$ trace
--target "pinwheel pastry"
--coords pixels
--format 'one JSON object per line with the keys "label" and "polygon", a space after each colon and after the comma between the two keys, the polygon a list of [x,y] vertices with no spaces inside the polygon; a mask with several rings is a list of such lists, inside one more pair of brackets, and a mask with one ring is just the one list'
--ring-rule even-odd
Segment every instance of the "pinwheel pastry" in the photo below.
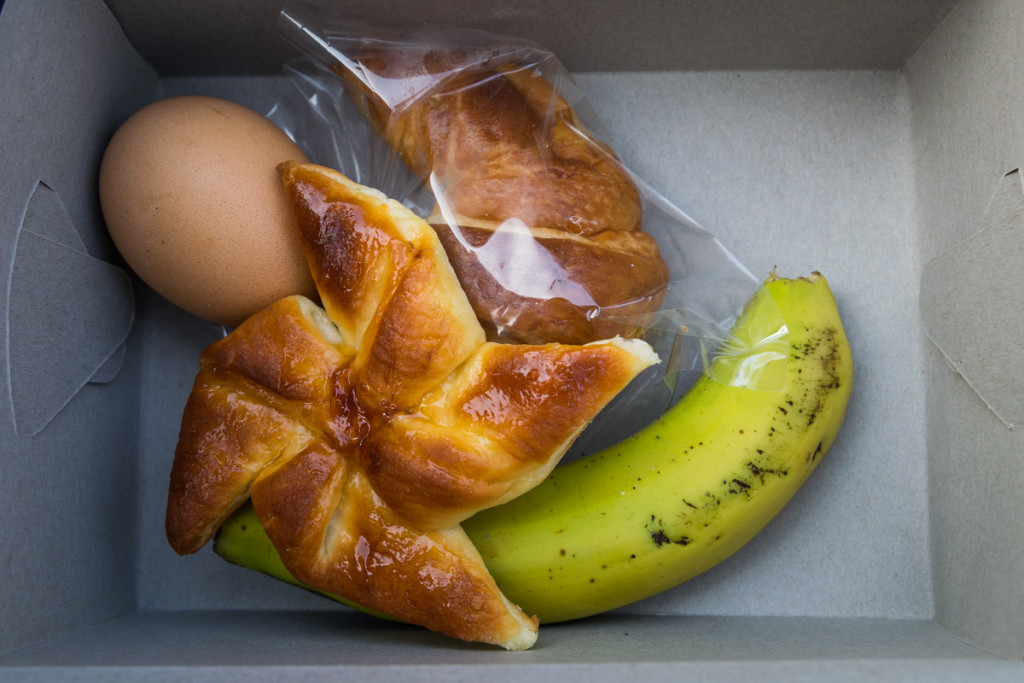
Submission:
{"label": "pinwheel pastry", "polygon": [[171,547],[183,554],[199,550],[237,507],[249,498],[287,569],[304,584],[348,598],[361,606],[465,640],[493,643],[515,650],[530,647],[537,638],[537,621],[506,600],[459,524],[476,511],[512,499],[545,478],[581,430],[612,397],[658,357],[644,341],[615,339],[583,345],[513,345],[488,341],[432,229],[402,205],[331,170],[314,165],[287,163],[280,170],[323,307],[301,296],[286,298],[257,314],[202,352],[198,374],[185,408],[170,479],[166,528]]}

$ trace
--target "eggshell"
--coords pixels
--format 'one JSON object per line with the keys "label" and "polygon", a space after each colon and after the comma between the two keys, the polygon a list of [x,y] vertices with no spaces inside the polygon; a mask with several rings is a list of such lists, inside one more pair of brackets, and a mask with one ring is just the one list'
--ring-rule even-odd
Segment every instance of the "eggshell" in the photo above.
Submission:
{"label": "eggshell", "polygon": [[278,299],[295,293],[316,296],[276,167],[286,160],[307,161],[305,153],[279,128],[263,116],[237,103],[205,96],[181,96],[158,101],[133,114],[116,132],[105,151],[99,177],[99,192],[102,211],[113,241],[129,266],[159,294],[190,313],[219,324],[233,326]]}

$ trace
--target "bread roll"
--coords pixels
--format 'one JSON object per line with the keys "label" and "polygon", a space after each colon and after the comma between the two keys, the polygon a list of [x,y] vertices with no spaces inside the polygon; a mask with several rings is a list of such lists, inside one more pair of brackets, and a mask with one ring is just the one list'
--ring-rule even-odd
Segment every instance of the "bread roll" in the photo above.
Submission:
{"label": "bread roll", "polygon": [[492,63],[475,54],[440,48],[426,51],[368,50],[335,67],[372,124],[411,169],[434,189],[439,204],[429,221],[437,231],[475,311],[490,337],[530,343],[583,343],[616,335],[631,336],[638,328],[618,319],[658,309],[670,275],[654,239],[643,230],[642,198],[633,180],[612,150],[589,135],[570,104],[536,71],[509,63]]}

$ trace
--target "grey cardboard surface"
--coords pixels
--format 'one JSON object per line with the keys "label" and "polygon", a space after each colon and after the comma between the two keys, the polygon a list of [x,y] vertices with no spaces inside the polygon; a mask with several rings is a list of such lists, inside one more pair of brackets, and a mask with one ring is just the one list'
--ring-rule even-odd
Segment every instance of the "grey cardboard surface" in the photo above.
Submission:
{"label": "grey cardboard surface", "polygon": [[[117,259],[102,224],[95,195],[96,169],[113,122],[139,106],[156,76],[135,55],[103,5],[88,2],[70,11],[66,2],[6,2],[0,15],[0,45],[4,45],[0,78],[0,138],[4,139],[0,207],[0,263],[4,263],[0,345],[0,506],[0,650],[6,652],[134,609],[134,525],[138,375],[135,348],[107,384],[84,384],[123,339],[132,312]],[[29,204],[43,185],[46,205]]]}
{"label": "grey cardboard surface", "polygon": [[[0,572],[0,668],[19,678],[224,678],[229,670],[251,678],[335,678],[343,672],[406,680],[479,680],[482,676],[574,680],[647,674],[654,680],[691,676],[726,679],[755,674],[764,679],[1021,680],[1024,621],[1021,576],[1022,430],[1008,430],[925,337],[918,295],[924,265],[975,232],[996,180],[1024,159],[1017,28],[1024,24],[1024,7],[1009,0],[960,3],[947,18],[948,3],[895,3],[911,26],[889,21],[901,38],[861,44],[866,53],[913,50],[936,23],[940,24],[900,70],[580,72],[578,77],[628,165],[725,242],[759,276],[776,266],[782,276],[822,270],[835,291],[854,349],[857,373],[847,424],[821,468],[782,515],[736,557],[680,588],[607,618],[543,629],[544,647],[517,659],[344,613],[335,623],[319,598],[225,563],[208,551],[178,559],[164,542],[162,524],[170,458],[199,351],[223,331],[183,313],[135,282],[135,321],[122,358],[96,375],[34,436],[15,431],[13,410],[0,414]],[[101,280],[118,259],[105,236],[95,199],[95,173],[105,140],[133,110],[160,96],[190,90],[221,94],[261,110],[284,84],[280,77],[158,79],[101,2],[7,0],[0,15],[0,63],[0,132],[5,142],[5,174],[0,186],[0,255],[10,265],[25,207],[40,180],[56,192]],[[218,22],[195,22],[195,7],[140,3],[133,8],[111,1],[142,50],[190,53],[183,31],[206,50],[224,34],[226,51],[255,57],[273,53],[251,29],[266,4],[208,3]],[[613,3],[570,4],[549,16],[552,33],[593,9],[627,33],[643,29]],[[843,28],[819,3],[794,1],[825,35]],[[845,11],[888,18],[878,2],[863,0]],[[708,33],[698,42],[723,59],[722,37]],[[762,16],[751,4],[725,3],[733,15]],[[814,65],[814,60],[821,42],[801,47]],[[1006,662],[964,644],[961,639],[1008,658]],[[196,651],[203,656],[197,669],[183,663]],[[767,25],[779,46],[786,31]],[[722,18],[699,13],[708,29]],[[11,303],[3,298],[5,333]]]}
{"label": "grey cardboard surface", "polygon": [[[193,612],[139,613],[43,645],[0,657],[0,664],[27,675],[43,661],[51,665],[50,675],[87,669],[106,677],[125,670],[148,679],[165,671],[205,680],[212,675],[231,680],[329,678],[424,681],[437,680],[480,680],[485,671],[487,680],[594,680],[616,680],[643,672],[658,680],[676,680],[696,674],[699,680],[738,680],[747,674],[770,680],[794,680],[831,673],[827,680],[867,680],[863,677],[902,679],[899,674],[913,672],[923,681],[959,680],[964,662],[982,667],[987,680],[1010,680],[1014,670],[947,635],[931,622],[863,619],[838,619],[603,616],[570,625],[552,625],[535,648],[522,652],[506,652],[475,644],[461,643],[426,631],[349,612]],[[181,663],[186,652],[190,663],[187,673]]]}
{"label": "grey cardboard surface", "polygon": [[[931,536],[937,622],[959,636],[1007,657],[1024,658],[1024,540],[1019,521],[1024,518],[1024,460],[1024,429],[1008,429],[975,391],[930,342],[920,390],[926,402]],[[1024,158],[1024,77],[1020,69],[1020,28],[1024,23],[1024,5],[1014,2],[966,2],[960,4],[909,61],[906,70],[912,103],[920,250],[925,263],[950,252],[979,232],[996,188],[1007,173],[1020,167]],[[970,361],[982,363],[994,377],[1000,371],[1012,372],[1012,356],[1019,353],[1020,311],[987,303],[1001,317],[987,328],[1011,346],[987,358],[976,352]],[[984,297],[991,274],[980,263],[962,284],[964,296]],[[959,344],[964,349],[979,331],[964,323]],[[1019,401],[1021,386],[1018,376],[1011,390]],[[1019,283],[1019,266],[1009,274]]]}
{"label": "grey cardboard surface", "polygon": [[56,193],[41,182],[32,193],[18,236],[9,284],[8,327],[8,366],[10,370],[10,394],[16,434],[37,435],[81,388],[104,368],[101,378],[111,380],[110,371],[118,366],[108,361],[116,357],[131,329],[134,313],[132,284],[125,270],[88,255]]}
{"label": "grey cardboard surface", "polygon": [[1020,266],[1020,256],[1024,251],[1024,188],[1019,170],[1014,170],[1000,180],[976,234],[926,264],[921,281],[921,305],[927,332],[949,362],[994,413],[1010,428],[1024,425],[1024,396],[1019,383],[1024,376],[1024,356],[1019,341],[1024,335],[1021,321],[1004,318],[1003,311],[1024,311],[1024,273]]}
{"label": "grey cardboard surface", "polygon": [[[875,0],[811,2],[804,0],[777,0],[767,3],[744,0],[678,0],[668,3],[657,0],[562,0],[553,3],[548,0],[451,0],[426,4],[417,0],[376,0],[372,2],[317,0],[312,4],[333,6],[378,17],[484,28],[529,38],[555,51],[572,71],[828,69],[899,69],[957,0]],[[223,1],[187,0],[171,3],[154,0],[106,0],[134,44],[163,75],[179,75],[276,73],[282,58],[294,54],[278,41],[272,25],[281,0]]]}

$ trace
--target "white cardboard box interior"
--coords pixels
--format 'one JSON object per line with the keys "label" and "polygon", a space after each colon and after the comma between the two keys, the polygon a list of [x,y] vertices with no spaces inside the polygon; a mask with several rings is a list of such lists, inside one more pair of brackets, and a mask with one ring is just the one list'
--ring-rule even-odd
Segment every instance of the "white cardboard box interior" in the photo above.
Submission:
{"label": "white cardboard box interior", "polygon": [[[695,3],[638,3],[654,17],[620,16],[619,3],[577,0],[541,22],[547,3],[469,5],[495,28],[528,30],[564,57],[630,167],[717,236],[754,274],[824,272],[837,296],[857,363],[856,385],[843,432],[824,463],[783,513],[735,558],[675,590],[606,617],[543,629],[539,647],[524,653],[495,652],[351,613],[273,580],[230,566],[207,550],[182,560],[167,546],[162,529],[166,480],[181,411],[200,352],[221,330],[178,311],[134,280],[134,300],[103,227],[95,194],[95,174],[105,141],[130,112],[159,97],[188,92],[218,94],[265,112],[288,82],[272,72],[277,49],[257,50],[277,3],[188,3],[172,17],[161,3],[6,1],[0,14],[0,119],[5,171],[0,187],[0,254],[8,265],[2,336],[7,409],[0,411],[0,669],[24,678],[88,675],[323,677],[370,675],[419,680],[522,676],[576,680],[642,674],[651,678],[763,676],[790,681],[822,677],[1020,680],[1024,673],[1024,460],[1024,429],[1019,428],[1024,356],[1019,349],[1024,257],[1024,200],[1017,169],[1024,161],[1024,77],[1015,66],[1023,57],[1024,5],[1012,0],[901,3],[846,2],[721,3],[716,13]],[[222,34],[232,58],[209,63],[237,72],[239,51],[249,50],[261,74],[201,75],[194,49],[175,52],[173,39],[195,29],[197,50],[215,54]],[[599,36],[608,49],[587,48],[587,35]],[[657,41],[629,35],[656,27]],[[672,24],[687,38],[674,46]]]}

